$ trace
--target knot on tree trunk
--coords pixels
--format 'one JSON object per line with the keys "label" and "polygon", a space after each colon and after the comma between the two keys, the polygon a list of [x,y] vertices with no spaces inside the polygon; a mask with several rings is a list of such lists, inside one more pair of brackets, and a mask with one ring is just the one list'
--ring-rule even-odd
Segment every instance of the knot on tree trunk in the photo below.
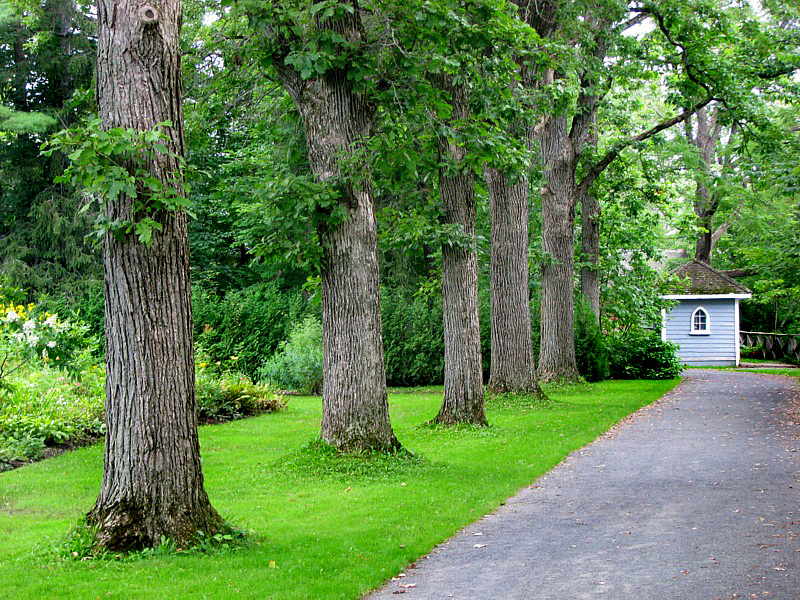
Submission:
{"label": "knot on tree trunk", "polygon": [[137,14],[140,21],[146,25],[152,25],[157,23],[159,19],[159,14],[156,8],[149,4],[144,4],[138,9]]}

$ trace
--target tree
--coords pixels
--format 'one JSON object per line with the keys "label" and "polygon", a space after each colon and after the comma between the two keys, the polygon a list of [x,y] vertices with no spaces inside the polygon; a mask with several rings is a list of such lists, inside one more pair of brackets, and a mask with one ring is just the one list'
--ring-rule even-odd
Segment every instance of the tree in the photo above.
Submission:
{"label": "tree", "polygon": [[[633,9],[612,2],[583,12],[577,23],[569,19],[571,13],[563,7],[561,31],[570,33],[579,61],[563,61],[555,67],[556,79],[565,87],[574,84],[574,101],[557,106],[546,122],[540,143],[545,181],[542,191],[543,213],[543,250],[541,350],[539,367],[541,379],[575,378],[572,326],[572,248],[574,215],[577,202],[582,201],[584,227],[583,252],[586,265],[582,287],[593,310],[599,308],[599,279],[591,273],[596,268],[598,241],[597,220],[600,208],[591,191],[593,183],[625,149],[683,121],[715,99],[746,96],[739,84],[743,78],[766,73],[772,67],[783,73],[787,68],[782,55],[770,61],[762,33],[744,8],[707,7],[697,11],[687,11],[685,4],[675,5],[669,2]],[[640,56],[670,74],[676,103],[684,109],[677,116],[665,118],[646,131],[614,142],[605,153],[595,157],[597,109],[608,88],[606,81],[618,65],[631,69],[625,55]],[[630,26],[641,22],[644,14],[652,17],[666,49],[651,58],[642,48],[632,53],[621,34]],[[728,37],[712,36],[704,25],[709,21],[731,33]],[[608,51],[619,49],[614,61],[607,61]],[[731,44],[741,36],[743,43]]]}
{"label": "tree", "polygon": [[[515,393],[543,396],[536,378],[536,361],[533,353],[529,285],[529,212],[530,167],[527,163],[520,173],[495,166],[487,166],[484,170],[490,201],[491,223],[491,369],[488,388],[496,393]],[[547,83],[551,71],[546,64],[540,66],[528,56],[529,63],[518,67],[520,82],[512,83],[512,92],[519,101],[523,88],[535,89]],[[511,131],[522,139],[524,146],[530,153],[544,123],[530,124],[523,115],[511,119]],[[538,36],[548,38],[556,24],[553,18],[554,6],[549,3],[537,13],[529,13],[530,23]],[[515,1],[520,12],[527,7],[527,2]],[[537,106],[531,106],[531,112],[537,115]],[[515,61],[522,62],[519,50]]]}
{"label": "tree", "polygon": [[316,230],[324,250],[322,274],[322,313],[324,357],[322,439],[343,451],[394,450],[400,447],[389,422],[381,324],[376,224],[369,162],[365,158],[366,143],[372,135],[377,107],[369,85],[373,67],[371,29],[365,29],[361,12],[370,12],[357,2],[322,2],[307,8],[296,8],[275,2],[246,3],[253,25],[265,34],[265,50],[279,78],[303,119],[310,168],[318,183],[335,192],[334,206],[320,207],[320,212],[330,211],[329,219],[322,220]]}
{"label": "tree", "polygon": [[[107,220],[134,224],[148,218],[154,234],[150,245],[114,229],[107,230],[104,241],[106,356],[107,371],[106,408],[107,427],[102,487],[87,521],[97,528],[96,544],[115,551],[157,546],[165,536],[179,545],[191,543],[199,530],[211,535],[221,527],[221,519],[210,503],[203,485],[197,428],[186,212],[166,210],[137,210],[137,206],[147,205],[151,191],[140,182],[134,194],[110,195],[104,206]],[[99,2],[97,88],[100,115],[104,127],[147,131],[166,121],[165,152],[154,153],[147,163],[151,177],[169,187],[179,186],[184,143],[182,126],[180,52],[181,0],[163,0],[156,6],[122,0],[113,3]]]}
{"label": "tree", "polygon": [[[478,303],[478,265],[476,245],[476,211],[473,172],[464,166],[466,150],[455,141],[451,138],[439,136],[440,169],[439,189],[443,205],[445,223],[459,225],[469,240],[465,245],[444,244],[442,248],[442,292],[444,321],[445,357],[444,398],[435,422],[450,425],[458,423],[487,424],[484,407]],[[469,118],[468,91],[465,84],[454,84],[452,75],[442,74],[436,78],[438,85],[448,96],[452,109],[448,124],[452,126]]]}

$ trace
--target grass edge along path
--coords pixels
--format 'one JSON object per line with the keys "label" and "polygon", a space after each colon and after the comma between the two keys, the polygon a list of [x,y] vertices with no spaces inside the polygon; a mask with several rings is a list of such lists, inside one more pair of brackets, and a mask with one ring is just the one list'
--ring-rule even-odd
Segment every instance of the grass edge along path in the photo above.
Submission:
{"label": "grass edge along path", "polygon": [[403,444],[418,455],[416,460],[353,463],[345,470],[304,455],[303,447],[318,433],[321,404],[320,398],[291,398],[288,411],[200,429],[206,486],[214,506],[233,524],[254,531],[255,544],[237,550],[206,555],[168,555],[124,562],[93,561],[55,563],[46,552],[61,543],[68,528],[93,505],[102,474],[102,447],[81,449],[0,475],[0,578],[4,598],[356,598],[376,587],[466,525],[495,509],[515,492],[612,427],[624,417],[653,402],[678,384],[679,380],[626,382],[616,381],[548,389],[555,403],[545,408],[520,402],[488,402],[489,428],[458,428],[451,430],[419,426],[437,413],[442,391],[428,389],[390,395],[390,410],[395,431]]}

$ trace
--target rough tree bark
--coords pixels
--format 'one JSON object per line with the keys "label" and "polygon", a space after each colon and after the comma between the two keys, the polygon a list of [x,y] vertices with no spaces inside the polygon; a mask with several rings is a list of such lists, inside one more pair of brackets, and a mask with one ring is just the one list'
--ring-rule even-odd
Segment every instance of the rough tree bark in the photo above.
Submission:
{"label": "rough tree bark", "polygon": [[601,295],[599,265],[600,231],[599,221],[601,213],[600,203],[589,189],[580,190],[581,212],[581,252],[583,265],[580,272],[581,292],[583,297],[593,312],[599,323],[601,309],[600,300]]}
{"label": "rough tree bark", "polygon": [[714,161],[715,155],[715,149],[722,131],[722,126],[718,118],[719,107],[710,113],[703,107],[696,112],[695,118],[696,126],[693,133],[692,119],[686,119],[686,133],[688,141],[698,148],[698,171],[695,187],[694,210],[697,218],[696,222],[698,229],[696,241],[696,251],[695,258],[710,265],[712,260],[712,255],[714,227],[714,218],[719,207],[719,197],[710,188],[707,180],[709,175],[711,165]]}
{"label": "rough tree bark", "polygon": [[[320,230],[320,239],[325,248],[322,275],[323,377],[323,414],[321,432],[322,439],[345,452],[394,451],[400,447],[389,421],[381,322],[376,224],[372,191],[368,176],[363,173],[360,182],[340,184],[341,200],[348,212],[348,219],[338,227]],[[297,71],[278,57],[273,61],[281,79],[303,118],[311,170],[318,181],[336,183],[343,176],[342,162],[359,151],[372,132],[376,108],[365,95],[356,92],[345,68],[332,69],[316,79],[303,80]],[[356,45],[364,34],[358,10],[345,17],[318,22],[316,26],[332,29]]]}
{"label": "rough tree bark", "polygon": [[[197,432],[189,262],[186,214],[180,212],[151,214],[162,226],[149,249],[132,236],[119,239],[107,233],[104,246],[106,343],[107,349],[106,415],[107,427],[104,454],[104,473],[100,493],[87,521],[97,527],[96,544],[119,552],[158,545],[163,535],[181,545],[193,542],[197,530],[212,534],[222,525],[204,490]],[[144,130],[168,119],[174,124],[168,131],[170,150],[180,157],[184,152],[181,103],[182,98],[179,37],[181,17],[181,0],[162,0],[157,8],[128,0],[106,0],[98,3],[98,35],[97,86],[100,115],[106,128],[121,127]],[[150,163],[151,174],[168,183],[178,170],[177,161],[162,154]],[[110,219],[132,220],[132,200],[125,196],[107,204],[106,213]]]}
{"label": "rough tree bark", "polygon": [[[529,177],[527,171],[512,181],[509,173],[490,167],[484,171],[490,198],[491,226],[491,277],[490,281],[491,321],[491,368],[488,388],[494,393],[512,393],[544,396],[536,378],[536,365],[532,344],[532,329],[530,311],[528,251],[529,247],[528,214],[529,194]],[[527,0],[514,0],[519,9],[519,18],[531,25],[541,37],[549,37],[557,27],[555,3],[539,2],[534,9]],[[552,69],[534,66],[520,66],[521,84],[524,88],[537,88],[552,82]],[[512,127],[523,136],[530,150],[544,123],[533,126],[517,122]]]}
{"label": "rough tree bark", "polygon": [[[443,265],[442,286],[444,319],[445,365],[444,398],[435,422],[448,425],[459,423],[486,424],[480,343],[478,296],[478,268],[476,242],[476,207],[474,193],[474,174],[459,167],[466,157],[466,149],[445,138],[439,138],[439,160],[452,166],[440,168],[439,182],[440,192],[445,211],[444,222],[460,225],[469,239],[468,247],[444,244],[442,248]],[[450,96],[453,121],[468,117],[468,105],[466,91],[463,86],[454,86],[446,76],[436,82]]]}
{"label": "rough tree bark", "polygon": [[511,393],[544,396],[536,378],[536,367],[532,344],[532,330],[530,312],[528,251],[529,244],[528,217],[529,180],[526,173],[512,182],[508,173],[489,167],[484,172],[489,192],[491,219],[491,368],[488,388],[494,393]]}
{"label": "rough tree bark", "polygon": [[552,116],[545,125],[540,141],[545,183],[542,188],[542,243],[543,255],[539,370],[538,374],[541,381],[565,380],[577,380],[579,376],[576,361],[574,341],[574,300],[573,291],[574,261],[574,218],[576,193],[575,174],[577,159],[574,145],[569,135],[566,116]]}

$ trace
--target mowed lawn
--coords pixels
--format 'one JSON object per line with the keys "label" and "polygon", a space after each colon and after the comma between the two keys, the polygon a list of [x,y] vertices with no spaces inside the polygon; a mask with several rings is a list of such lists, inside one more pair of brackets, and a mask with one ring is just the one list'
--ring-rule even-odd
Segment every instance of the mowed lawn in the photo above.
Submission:
{"label": "mowed lawn", "polygon": [[572,451],[586,445],[625,416],[650,403],[674,387],[679,380],[637,382],[608,382],[547,390],[555,402],[547,408],[509,402],[490,401],[487,411],[491,428],[445,430],[421,426],[438,412],[442,389],[405,390],[390,395],[391,418],[399,440],[420,458],[416,461],[383,461],[377,466],[365,465],[356,475],[310,468],[300,449],[318,434],[322,399],[314,397],[291,398],[287,411],[200,429],[206,486],[213,504],[229,522],[253,531],[254,545],[210,555],[166,555],[128,561],[55,561],[46,551],[60,543],[67,531],[93,504],[102,477],[102,448],[98,446],[79,450],[0,475],[0,598],[356,598],[377,586],[467,524],[498,507],[504,500],[564,459]]}

